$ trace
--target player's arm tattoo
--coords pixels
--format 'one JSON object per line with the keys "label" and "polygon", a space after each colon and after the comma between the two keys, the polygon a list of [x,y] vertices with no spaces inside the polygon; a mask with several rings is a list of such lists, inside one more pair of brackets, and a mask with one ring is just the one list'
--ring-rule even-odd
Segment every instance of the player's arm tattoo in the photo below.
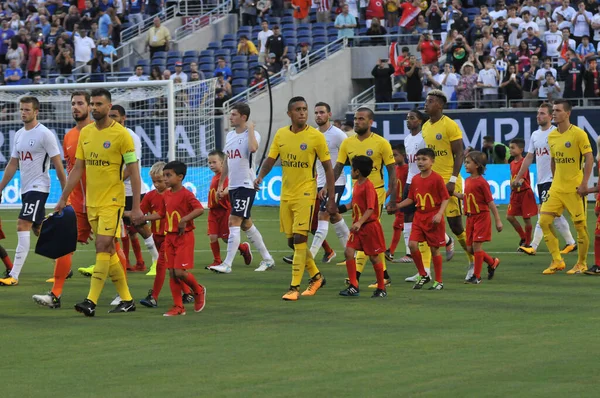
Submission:
{"label": "player's arm tattoo", "polygon": [[454,158],[453,172],[452,175],[454,176],[458,176],[464,160],[464,145],[462,139],[458,139],[451,142],[451,148]]}
{"label": "player's arm tattoo", "polygon": [[336,162],[334,169],[334,181],[338,181],[337,180],[340,176],[343,170],[344,165],[342,163],[338,162]]}

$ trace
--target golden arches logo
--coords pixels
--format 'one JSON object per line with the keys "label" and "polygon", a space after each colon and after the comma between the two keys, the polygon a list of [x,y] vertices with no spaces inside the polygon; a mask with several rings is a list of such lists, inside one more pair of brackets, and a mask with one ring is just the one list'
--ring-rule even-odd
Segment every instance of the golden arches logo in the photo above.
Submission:
{"label": "golden arches logo", "polygon": [[217,193],[217,189],[211,188],[209,191],[208,201],[209,205],[216,205],[218,202]]}
{"label": "golden arches logo", "polygon": [[362,217],[362,214],[358,205],[359,204],[353,203],[352,206],[352,210],[354,219],[358,220],[359,219]]}
{"label": "golden arches logo", "polygon": [[[471,213],[476,214],[480,213],[480,209],[476,201],[474,194],[470,193],[466,196],[466,201],[467,213]],[[472,204],[473,208],[471,206]]]}
{"label": "golden arches logo", "polygon": [[[178,228],[179,223],[182,217],[181,216],[178,212],[179,211],[175,211],[171,213],[167,213],[168,231],[176,231]],[[177,218],[177,219],[174,218],[178,217]]]}
{"label": "golden arches logo", "polygon": [[435,202],[432,195],[429,193],[427,193],[423,195],[417,193],[416,198],[417,206],[421,208],[421,210],[425,210],[428,198],[431,205],[431,209],[435,207]]}

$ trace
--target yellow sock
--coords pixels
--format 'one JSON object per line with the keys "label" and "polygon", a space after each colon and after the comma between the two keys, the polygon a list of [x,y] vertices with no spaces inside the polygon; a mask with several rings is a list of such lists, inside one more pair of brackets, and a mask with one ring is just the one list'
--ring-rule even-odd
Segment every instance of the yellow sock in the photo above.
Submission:
{"label": "yellow sock", "polygon": [[[379,255],[378,253],[378,258],[383,265],[383,269],[385,273],[387,270],[386,262],[385,257],[385,253],[380,253]],[[365,264],[366,262],[366,256],[365,258]]]}
{"label": "yellow sock", "polygon": [[129,301],[133,299],[130,293],[127,283],[126,277],[121,264],[119,258],[116,254],[113,254],[110,259],[109,276],[110,274],[111,279],[114,284],[119,295],[123,301]]}
{"label": "yellow sock", "polygon": [[361,272],[361,275],[364,270],[367,258],[364,253],[365,252],[359,251],[357,251],[356,258],[356,266],[357,272]]}
{"label": "yellow sock", "polygon": [[428,246],[427,242],[420,242],[419,245],[419,250],[422,256],[423,264],[425,269],[429,272],[432,258],[430,247]]}
{"label": "yellow sock", "polygon": [[87,299],[97,304],[100,295],[104,286],[105,282],[110,266],[110,261],[111,257],[109,253],[96,253],[96,261],[93,273],[90,284],[90,290]]}
{"label": "yellow sock", "polygon": [[468,252],[467,247],[466,237],[466,233],[464,230],[461,234],[456,236],[457,239],[461,246],[464,250],[468,258],[469,264],[473,264],[474,262],[474,256]]}
{"label": "yellow sock", "polygon": [[[553,222],[555,217],[553,215],[545,214],[541,214],[539,219],[539,223],[544,235],[544,239],[549,251],[552,255],[553,261],[562,261],[562,257],[560,253],[559,244],[558,238],[556,237],[555,232],[551,226]],[[589,236],[587,239],[589,248]],[[587,250],[585,253],[587,254]],[[587,231],[586,234],[587,237]]]}
{"label": "yellow sock", "polygon": [[578,263],[582,265],[587,265],[587,256],[588,254],[590,241],[587,229],[587,223],[584,221],[580,222],[576,222],[574,225],[577,232],[578,256]]}
{"label": "yellow sock", "polygon": [[307,247],[306,258],[306,270],[311,278],[313,277],[320,272],[309,249]]}
{"label": "yellow sock", "polygon": [[292,279],[291,286],[298,286],[301,284],[302,278],[306,265],[308,247],[306,242],[302,243],[294,244],[294,252],[292,268]]}

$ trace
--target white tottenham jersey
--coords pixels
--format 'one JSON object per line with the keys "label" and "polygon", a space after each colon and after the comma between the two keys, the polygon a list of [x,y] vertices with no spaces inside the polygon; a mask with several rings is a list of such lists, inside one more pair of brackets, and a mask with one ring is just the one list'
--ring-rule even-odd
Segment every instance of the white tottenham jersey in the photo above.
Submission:
{"label": "white tottenham jersey", "polygon": [[21,194],[33,191],[49,193],[50,187],[50,178],[49,173],[50,159],[55,156],[60,155],[58,144],[56,138],[52,132],[42,124],[38,123],[35,127],[30,130],[22,128],[16,132],[11,157],[18,159],[21,179]]}
{"label": "white tottenham jersey", "polygon": [[[140,171],[140,181],[141,179],[141,167],[142,149],[142,145],[140,137],[133,131],[127,127],[127,130],[131,136],[133,140],[135,151],[136,156],[138,160],[138,164]],[[133,196],[130,177],[129,177],[124,181],[125,189],[125,196]],[[141,194],[145,194],[147,191],[142,180],[141,187]]]}
{"label": "white tottenham jersey", "polygon": [[[323,133],[325,137],[330,155],[332,167],[334,168],[342,141],[349,137],[344,132],[335,126],[331,125],[327,131]],[[320,188],[326,186],[326,177],[324,169],[321,162],[317,160],[317,186]],[[343,171],[335,182],[335,186],[344,186],[346,183],[346,177]]]}
{"label": "white tottenham jersey", "polygon": [[543,130],[539,129],[533,132],[530,138],[529,145],[526,152],[534,154],[536,158],[537,178],[537,184],[551,182],[553,178],[551,168],[551,162],[550,149],[548,143],[548,139],[549,133],[555,129],[555,126],[550,126],[549,130]]}
{"label": "white tottenham jersey", "polygon": [[[256,154],[249,151],[248,134],[247,130],[239,134],[234,129],[226,135],[226,143],[224,149],[225,154],[228,158],[228,168],[229,188],[232,189],[244,187],[254,189],[254,180],[256,179],[255,160]],[[254,133],[259,146],[261,142],[261,137],[259,132],[255,130]]]}
{"label": "white tottenham jersey", "polygon": [[406,184],[410,184],[414,176],[420,173],[420,171],[417,166],[416,159],[416,153],[421,149],[426,147],[421,131],[417,135],[410,134],[405,137],[404,142],[406,153],[408,160],[408,166],[409,166]]}

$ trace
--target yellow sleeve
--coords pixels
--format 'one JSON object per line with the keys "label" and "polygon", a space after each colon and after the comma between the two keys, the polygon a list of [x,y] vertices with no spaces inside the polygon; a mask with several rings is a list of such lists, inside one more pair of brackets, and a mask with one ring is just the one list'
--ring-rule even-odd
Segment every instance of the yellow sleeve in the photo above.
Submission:
{"label": "yellow sleeve", "polygon": [[391,145],[387,140],[383,139],[382,142],[382,151],[381,149],[383,164],[387,166],[395,163]]}
{"label": "yellow sleeve", "polygon": [[134,163],[138,161],[137,157],[135,153],[135,149],[132,137],[130,135],[126,130],[122,137],[122,142],[120,148],[120,152],[126,164]]}
{"label": "yellow sleeve", "polygon": [[280,136],[279,132],[277,132],[270,147],[268,157],[273,159],[277,159],[280,155],[279,150],[279,136]]}
{"label": "yellow sleeve", "polygon": [[447,129],[447,134],[449,138],[449,141],[452,142],[462,138],[462,132],[456,122],[448,118]]}
{"label": "yellow sleeve", "polygon": [[86,160],[85,159],[83,148],[83,144],[84,138],[85,136],[83,131],[81,131],[78,141],[77,145],[76,154],[76,159]]}
{"label": "yellow sleeve", "polygon": [[331,160],[330,153],[324,135],[319,133],[314,136],[316,141],[315,146],[316,152],[319,159],[322,163]]}
{"label": "yellow sleeve", "polygon": [[592,150],[588,135],[583,130],[579,130],[578,133],[578,143],[579,149],[582,155],[586,154],[587,153],[592,152]]}
{"label": "yellow sleeve", "polygon": [[335,162],[345,165],[348,157],[347,151],[347,147],[349,139],[346,139],[342,141],[342,142],[339,149],[337,161]]}

